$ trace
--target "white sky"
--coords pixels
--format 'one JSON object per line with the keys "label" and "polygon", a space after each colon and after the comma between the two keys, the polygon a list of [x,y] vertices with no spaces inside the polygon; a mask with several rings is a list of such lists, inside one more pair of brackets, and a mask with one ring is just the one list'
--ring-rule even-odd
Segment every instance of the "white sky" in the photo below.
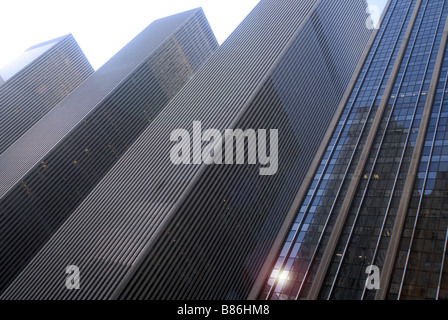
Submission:
{"label": "white sky", "polygon": [[[30,46],[67,34],[72,33],[93,67],[97,69],[102,65],[154,20],[160,18],[198,7],[202,7],[219,42],[222,43],[260,0],[89,0],[0,0],[0,67],[7,64]],[[368,0],[369,4],[378,6],[382,10],[387,0]]]}

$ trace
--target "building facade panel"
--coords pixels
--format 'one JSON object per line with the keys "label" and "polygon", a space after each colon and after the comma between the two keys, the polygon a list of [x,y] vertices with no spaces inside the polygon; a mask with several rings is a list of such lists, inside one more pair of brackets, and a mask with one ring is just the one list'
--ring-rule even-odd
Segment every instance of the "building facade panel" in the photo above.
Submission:
{"label": "building facade panel", "polygon": [[353,173],[360,156],[359,151],[364,145],[387,82],[390,75],[414,5],[411,1],[395,1],[389,5],[382,24],[359,75],[353,91],[341,116],[316,174],[287,237],[284,245],[270,277],[260,297],[272,299],[294,299],[302,296],[306,297],[316,269],[330,235],[341,205],[341,200],[347,191],[347,185]]}
{"label": "building facade panel", "polygon": [[447,86],[448,58],[448,53],[445,49],[445,56],[440,72],[436,95],[432,107],[429,125],[426,134],[418,171],[406,218],[401,240],[389,288],[389,299],[439,299],[444,300],[448,299],[448,278],[446,272],[446,250],[448,224],[447,215],[447,191],[446,176],[448,169],[448,143],[446,133],[446,127],[448,116]]}
{"label": "building facade panel", "polygon": [[396,213],[411,160],[420,125],[420,120],[423,113],[433,72],[448,11],[445,1],[422,2],[420,8],[392,93],[389,103],[390,107],[383,116],[381,126],[376,135],[375,142],[364,170],[364,175],[359,185],[338,245],[331,267],[337,271],[329,276],[331,284],[327,298],[334,294],[337,299],[373,299],[376,293],[365,288],[365,270],[368,265],[375,265],[382,268],[387,251]]}
{"label": "building facade panel", "polygon": [[[447,229],[445,201],[446,194],[444,104],[446,89],[446,48],[448,5],[446,1],[389,1],[383,20],[347,105],[332,136],[310,188],[302,200],[302,204],[269,277],[259,297],[263,299],[304,299],[309,298],[345,300],[371,300],[382,296],[367,286],[368,266],[377,266],[381,271],[388,260],[395,263],[389,282],[384,289],[389,299],[446,299],[446,269]],[[403,205],[407,206],[404,229],[397,228],[396,218]],[[408,203],[405,186],[416,178],[413,192]],[[397,254],[393,254],[395,245],[390,239],[398,232],[401,236]],[[415,157],[421,147],[416,141],[425,137],[421,159]],[[429,109],[431,114],[427,131],[423,120]],[[417,176],[413,176],[412,166],[415,162],[419,164]],[[333,250],[328,248],[331,239],[338,240]],[[324,257],[331,257],[327,267],[321,263]],[[364,112],[355,106],[364,103],[368,106]],[[335,229],[336,224],[342,222],[342,229]],[[436,86],[435,98],[430,90]],[[378,106],[385,106],[380,114]],[[371,130],[373,122],[379,123]]]}
{"label": "building facade panel", "polygon": [[6,82],[2,85],[3,80],[0,80],[0,155],[2,153],[76,88],[94,72],[92,67],[71,34],[31,47],[8,66],[0,69],[0,73]]}
{"label": "building facade panel", "polygon": [[[2,214],[1,235],[2,250],[0,254],[0,291],[4,289],[51,237],[95,186],[114,165],[157,115],[191,78],[196,70],[207,60],[218,46],[210,27],[201,9],[197,9],[154,22],[91,77],[77,90],[51,112],[29,132],[0,157],[1,175],[4,191],[0,200],[0,210]],[[21,171],[14,167],[12,161],[26,157]],[[188,27],[190,32],[202,36],[190,37],[181,31]],[[36,153],[26,147],[36,144]],[[191,65],[187,54],[195,58]],[[15,177],[6,175],[15,169]],[[46,146],[39,145],[45,139]]]}
{"label": "building facade panel", "polygon": [[[247,296],[259,270],[303,178],[323,137],[371,33],[366,27],[366,3],[362,1],[286,1],[262,0],[245,20],[188,84],[159,115],[102,180],[1,297],[81,299],[86,298],[153,299],[157,298],[174,299],[241,299]],[[201,121],[203,129],[215,128],[223,134],[225,129],[277,129],[279,133],[279,166],[276,175],[264,176],[259,174],[260,165],[174,165],[170,159],[171,142],[170,135],[175,129],[185,129],[192,135],[194,121]],[[59,270],[74,263],[81,268],[83,276],[83,290],[70,291],[61,286]],[[32,287],[25,284],[30,271],[36,268],[42,269],[39,282]],[[270,143],[272,136],[268,135],[265,143]],[[255,150],[249,143],[245,150]]]}

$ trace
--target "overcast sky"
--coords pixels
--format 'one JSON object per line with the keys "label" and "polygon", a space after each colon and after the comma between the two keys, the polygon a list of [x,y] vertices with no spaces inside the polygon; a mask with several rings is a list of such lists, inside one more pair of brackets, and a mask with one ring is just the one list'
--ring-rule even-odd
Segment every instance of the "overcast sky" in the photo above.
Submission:
{"label": "overcast sky", "polygon": [[[154,20],[166,16],[198,7],[202,7],[219,42],[222,43],[260,0],[90,0],[1,0],[0,11],[0,67],[5,65],[30,46],[67,34],[72,33],[95,70],[102,65]],[[382,10],[388,0],[368,0],[369,4],[378,6]]]}

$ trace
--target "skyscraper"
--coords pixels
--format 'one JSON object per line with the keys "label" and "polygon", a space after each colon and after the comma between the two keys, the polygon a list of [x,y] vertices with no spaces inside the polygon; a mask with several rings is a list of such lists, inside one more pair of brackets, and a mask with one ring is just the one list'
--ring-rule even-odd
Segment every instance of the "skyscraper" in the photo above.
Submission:
{"label": "skyscraper", "polygon": [[6,287],[70,215],[157,115],[219,46],[202,10],[196,9],[155,21],[37,123],[0,156],[0,240],[2,247],[0,254],[0,292]]}
{"label": "skyscraper", "polygon": [[93,69],[75,40],[71,34],[30,47],[11,63],[0,69],[0,155],[22,135],[93,73]]}
{"label": "skyscraper", "polygon": [[[243,22],[197,74],[157,117],[120,160],[109,172],[5,292],[2,298],[127,299],[241,299],[247,297],[254,281],[303,179],[348,84],[371,33],[366,26],[366,1],[286,0],[262,0]],[[179,129],[195,135],[199,130],[192,129],[199,122],[204,130],[211,128],[222,133],[227,129],[254,130],[259,141],[263,140],[261,130],[278,130],[279,166],[268,175],[260,175],[260,165],[250,163],[256,149],[250,139],[244,140],[245,148],[233,147],[234,138],[228,136],[234,154],[237,149],[250,151],[244,158],[246,165],[204,165],[194,156],[181,154],[188,163],[192,157],[195,164],[175,164],[169,159],[173,143],[170,138]],[[69,265],[79,266],[83,290],[66,290],[60,273]],[[32,284],[26,281],[33,270],[40,270],[39,278]],[[271,134],[263,139],[272,146],[275,134]],[[262,146],[258,145],[258,163],[266,163],[260,155]],[[193,142],[193,150],[201,149],[201,140]],[[269,157],[274,158],[277,150],[271,149]]]}
{"label": "skyscraper", "polygon": [[[447,45],[448,19],[448,1],[390,0],[383,15],[381,27],[376,32],[374,40],[367,49],[356,79],[349,87],[350,93],[342,103],[314,161],[308,178],[304,181],[275,244],[252,292],[252,297],[269,299],[448,299],[448,278],[446,260],[448,221],[448,185],[446,180],[448,167],[447,103],[448,65]],[[375,265],[380,272],[377,279],[367,279]],[[376,286],[370,287],[371,281],[376,281]]]}

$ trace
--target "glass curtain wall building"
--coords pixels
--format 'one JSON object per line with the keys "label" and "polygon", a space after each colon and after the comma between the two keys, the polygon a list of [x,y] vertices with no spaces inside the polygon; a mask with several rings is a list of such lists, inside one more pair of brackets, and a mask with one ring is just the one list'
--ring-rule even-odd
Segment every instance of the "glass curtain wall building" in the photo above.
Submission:
{"label": "glass curtain wall building", "polygon": [[[446,129],[448,113],[446,100],[448,68],[448,57],[446,53],[448,2],[441,0],[390,0],[382,18],[382,23],[363,63],[354,87],[343,109],[336,116],[331,136],[323,143],[323,152],[316,156],[314,174],[303,185],[296,204],[291,207],[287,231],[280,234],[268,260],[265,265],[267,272],[259,277],[265,285],[257,287],[260,299],[424,299],[448,299],[448,278],[446,260],[448,221],[447,175],[448,163],[448,143]],[[369,290],[366,285],[368,266],[378,266],[381,272],[380,290]]]}
{"label": "glass curtain wall building", "polygon": [[[311,0],[261,0],[251,13],[184,88],[157,117],[8,288],[1,298],[116,299],[243,299],[248,297],[250,290],[305,176],[372,33],[366,26],[366,2],[357,0],[343,1]],[[278,170],[271,176],[260,175],[260,163],[265,163],[260,154],[255,156],[253,140],[244,139],[245,165],[205,165],[190,155],[195,164],[174,164],[169,157],[174,144],[169,137],[180,128],[192,135],[194,122],[200,122],[203,129],[214,129],[222,134],[228,129],[254,130],[256,139],[267,144],[274,139],[270,134],[263,137],[259,130],[278,130]],[[60,272],[73,263],[81,270],[82,290],[67,290],[61,281]],[[31,285],[27,280],[36,269],[40,270],[39,280]],[[235,159],[234,139],[230,137],[231,148]],[[195,141],[194,148],[201,148],[201,141]],[[257,165],[247,161],[255,157]]]}
{"label": "glass curtain wall building", "polygon": [[95,186],[114,165],[157,115],[182,88],[201,67],[219,46],[201,8],[155,21],[35,125],[0,156],[0,241],[2,248],[0,252],[0,292],[4,289],[51,237]]}
{"label": "glass curtain wall building", "polygon": [[93,69],[74,38],[70,34],[31,47],[24,52],[11,63],[0,69],[0,155],[22,135],[43,117],[93,73]]}

